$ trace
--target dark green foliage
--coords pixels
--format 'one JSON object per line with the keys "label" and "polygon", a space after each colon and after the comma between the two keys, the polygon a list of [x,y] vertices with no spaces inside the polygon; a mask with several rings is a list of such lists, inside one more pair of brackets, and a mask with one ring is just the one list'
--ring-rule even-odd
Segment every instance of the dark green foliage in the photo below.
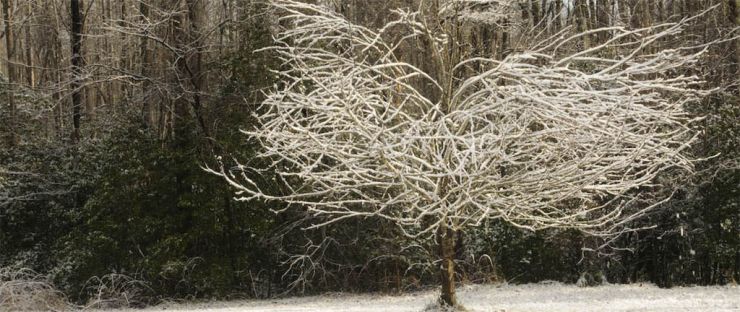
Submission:
{"label": "dark green foliage", "polygon": [[[736,282],[740,280],[740,169],[728,169],[720,174],[716,182],[701,188],[703,211],[693,209],[694,213],[704,215],[704,222],[695,225],[700,231],[702,239],[694,243],[704,253],[703,266],[710,270],[701,277],[702,283],[706,284]],[[696,220],[702,218],[695,215]]]}
{"label": "dark green foliage", "polygon": [[[4,139],[0,139],[0,267],[28,268],[44,273],[55,266],[53,255],[56,239],[73,228],[73,221],[78,218],[77,212],[86,197],[89,182],[95,179],[97,174],[75,164],[77,157],[92,151],[93,146],[85,144],[79,145],[79,151],[62,139],[51,140],[44,135],[44,122],[33,118],[36,112],[48,104],[47,100],[43,95],[19,86],[12,90],[17,109],[17,118],[26,122],[15,124],[17,144],[10,146]],[[8,90],[4,78],[0,77],[0,137],[7,136],[10,131],[4,117],[9,116],[5,102]]]}
{"label": "dark green foliage", "polygon": [[737,167],[740,160],[740,146],[737,133],[740,133],[740,104],[737,97],[725,92],[716,93],[704,103],[694,108],[696,115],[706,116],[700,126],[702,135],[694,151],[697,156],[709,159],[697,164],[697,172],[688,180],[684,179],[675,186],[678,190],[672,200],[662,205],[643,220],[638,220],[637,225],[654,228],[623,236],[615,244],[631,250],[616,253],[614,257],[616,265],[609,268],[609,281],[616,282],[650,281],[664,287],[692,284],[701,285],[735,283],[740,279],[740,182],[740,172]]}
{"label": "dark green foliage", "polygon": [[203,112],[211,138],[206,138],[192,116],[180,116],[172,138],[163,142],[136,122],[125,123],[106,140],[100,144],[105,152],[95,155],[98,159],[89,161],[105,164],[98,169],[100,177],[80,213],[80,222],[57,245],[59,264],[55,271],[58,282],[70,294],[80,294],[79,299],[86,299],[85,286],[90,277],[115,272],[129,275],[147,282],[150,289],[148,295],[156,297],[222,297],[237,294],[241,296],[266,295],[272,286],[266,273],[276,271],[278,255],[265,240],[274,229],[278,220],[262,203],[235,202],[233,191],[220,178],[207,174],[201,167],[214,164],[213,153],[245,159],[252,158],[253,147],[239,131],[239,127],[248,127],[260,89],[272,83],[273,79],[267,69],[272,65],[270,56],[252,52],[272,42],[263,18],[252,19],[255,10],[265,10],[257,5],[248,4],[239,7],[250,20],[230,25],[250,39],[241,41],[244,46],[225,58],[220,66],[231,78],[214,97],[209,98]]}
{"label": "dark green foliage", "polygon": [[740,173],[736,170],[727,170],[699,188],[693,196],[683,197],[679,196],[641,223],[655,225],[654,229],[633,233],[624,238],[619,244],[633,249],[633,252],[623,252],[619,254],[620,269],[612,268],[613,281],[620,282],[650,281],[664,287],[695,284],[704,285],[733,283],[739,280],[740,266],[740,205]]}
{"label": "dark green foliage", "polygon": [[51,255],[56,238],[71,229],[72,221],[76,218],[75,212],[84,191],[80,185],[74,181],[73,175],[81,173],[71,165],[73,157],[70,149],[58,145],[24,144],[12,149],[0,149],[0,158],[3,165],[2,189],[0,189],[0,251],[0,265],[32,268],[38,271],[48,270],[53,264]]}
{"label": "dark green foliage", "polygon": [[57,275],[61,285],[69,285],[71,293],[79,292],[89,277],[115,272],[135,276],[148,282],[155,294],[167,297],[220,297],[241,291],[250,285],[249,272],[257,270],[272,258],[258,243],[273,226],[273,219],[264,208],[233,200],[232,193],[217,177],[204,174],[192,134],[183,131],[172,146],[166,146],[142,130],[133,127],[123,130],[101,145],[106,146],[106,153],[95,156],[105,158],[95,162],[106,164],[100,169],[101,179],[95,183],[95,190],[80,212],[80,223],[59,241],[59,265]]}
{"label": "dark green foliage", "polygon": [[[300,279],[300,283],[286,285],[299,293],[314,293],[323,291],[374,292],[398,292],[406,290],[417,290],[436,281],[437,275],[431,262],[435,258],[427,252],[432,242],[422,239],[412,239],[404,236],[394,223],[380,218],[358,218],[336,223],[318,230],[303,231],[299,228],[321,221],[308,218],[299,220],[296,228],[281,237],[281,250],[286,254],[282,256],[290,261],[279,270],[286,270],[293,260],[300,260],[293,255],[309,255],[305,260],[296,261],[297,266],[288,271],[286,275],[288,281]],[[289,212],[299,219],[303,213]]]}
{"label": "dark green foliage", "polygon": [[[493,221],[464,234],[464,241],[461,254],[457,259],[464,260],[462,267],[469,279],[476,281],[486,281],[486,279],[503,280],[516,283],[528,283],[550,280],[574,283],[579,278],[579,268],[578,263],[581,258],[584,236],[576,231],[549,231],[533,232],[523,231],[501,221]],[[489,272],[489,276],[481,275],[480,269]],[[474,266],[466,265],[474,262]]]}
{"label": "dark green foliage", "polygon": [[232,191],[224,186],[221,180],[202,171],[194,145],[185,144],[176,149],[162,146],[161,142],[133,126],[119,130],[104,142],[82,146],[77,151],[51,144],[39,145],[23,145],[12,150],[3,150],[2,157],[8,181],[3,183],[4,196],[0,206],[0,265],[32,268],[40,272],[53,272],[57,281],[73,298],[79,293],[84,300],[86,295],[82,291],[89,278],[115,272],[131,275],[149,282],[154,294],[170,297],[197,296],[223,296],[251,288],[250,273],[265,267],[274,259],[259,242],[273,226],[273,217],[264,208],[234,201]]}
{"label": "dark green foliage", "polygon": [[235,51],[224,60],[221,66],[228,75],[229,79],[222,89],[221,94],[226,97],[231,97],[254,109],[260,101],[263,89],[270,87],[277,82],[277,74],[270,72],[279,66],[277,57],[268,51],[260,50],[273,44],[272,33],[269,28],[274,22],[274,16],[268,13],[267,2],[257,1],[243,6],[239,13],[244,22],[232,24],[230,31],[240,32],[242,38],[239,42]]}

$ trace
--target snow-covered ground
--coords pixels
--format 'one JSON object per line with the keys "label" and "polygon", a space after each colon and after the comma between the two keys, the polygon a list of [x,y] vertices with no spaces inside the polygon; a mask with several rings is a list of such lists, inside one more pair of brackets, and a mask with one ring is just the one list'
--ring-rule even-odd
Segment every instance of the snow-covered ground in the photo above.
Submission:
{"label": "snow-covered ground", "polygon": [[[717,287],[684,287],[669,289],[661,289],[649,284],[613,285],[589,288],[583,288],[555,283],[544,284],[465,286],[458,289],[460,302],[470,311],[600,311],[740,311],[740,286]],[[247,311],[253,312],[342,311],[356,312],[365,311],[421,311],[435,299],[436,292],[429,291],[398,296],[363,295],[329,295],[257,301],[220,302],[185,305],[164,305],[151,308],[144,311],[165,311],[199,312],[203,311],[224,312]]]}

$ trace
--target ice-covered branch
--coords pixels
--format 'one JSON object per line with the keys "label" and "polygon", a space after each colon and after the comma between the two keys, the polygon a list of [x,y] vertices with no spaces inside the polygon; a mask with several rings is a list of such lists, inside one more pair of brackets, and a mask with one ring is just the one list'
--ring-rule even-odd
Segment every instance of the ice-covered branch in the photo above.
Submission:
{"label": "ice-covered branch", "polygon": [[[433,233],[440,225],[461,227],[478,224],[487,219],[500,218],[525,229],[574,228],[598,234],[618,232],[619,226],[645,212],[625,209],[635,202],[638,190],[655,186],[657,176],[670,168],[692,169],[692,160],[682,153],[696,137],[689,126],[693,119],[683,108],[706,94],[698,78],[679,74],[698,59],[702,51],[649,49],[657,41],[680,33],[686,21],[640,29],[607,28],[589,31],[614,34],[610,40],[581,52],[565,52],[563,46],[583,35],[565,36],[563,32],[523,53],[513,54],[502,60],[479,58],[461,60],[453,70],[473,74],[461,80],[455,73],[440,76],[455,80],[438,81],[412,64],[401,61],[396,42],[384,32],[399,27],[409,33],[403,40],[427,32],[417,13],[398,11],[399,19],[377,31],[348,22],[344,17],[323,7],[290,0],[276,0],[272,3],[283,12],[281,23],[291,25],[278,36],[273,50],[281,56],[283,83],[270,92],[257,117],[261,126],[244,132],[264,147],[259,157],[272,163],[271,169],[290,186],[290,193],[270,193],[260,188],[243,165],[236,170],[215,170],[239,190],[243,199],[277,200],[307,207],[312,214],[326,217],[318,227],[352,217],[380,217],[396,222],[411,236]],[[454,88],[439,100],[417,88],[419,78],[447,93],[446,85]]]}

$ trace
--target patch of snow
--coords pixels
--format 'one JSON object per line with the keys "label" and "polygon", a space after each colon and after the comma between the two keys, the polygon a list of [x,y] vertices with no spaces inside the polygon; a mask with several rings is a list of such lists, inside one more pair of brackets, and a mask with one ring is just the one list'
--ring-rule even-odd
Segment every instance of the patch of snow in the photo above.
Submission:
{"label": "patch of snow", "polygon": [[[678,311],[714,311],[721,312],[740,311],[740,287],[735,286],[691,287],[680,287],[669,289],[662,289],[650,284],[611,285],[587,288],[557,283],[541,283],[522,285],[479,285],[465,286],[458,288],[459,301],[470,311],[522,312],[547,311],[598,311],[602,312],[631,311],[655,311],[659,312]],[[236,312],[240,311],[265,312],[347,311],[351,312],[392,311],[421,311],[430,303],[436,299],[437,291],[428,291],[397,296],[363,295],[348,295],[336,294],[319,296],[253,301],[219,302],[183,305],[178,304],[164,305],[150,308],[142,311],[203,312]]]}

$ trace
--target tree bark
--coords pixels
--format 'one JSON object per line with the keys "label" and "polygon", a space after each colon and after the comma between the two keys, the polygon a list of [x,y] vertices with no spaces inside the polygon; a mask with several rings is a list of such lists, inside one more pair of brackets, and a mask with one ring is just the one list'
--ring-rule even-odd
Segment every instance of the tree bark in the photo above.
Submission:
{"label": "tree bark", "polygon": [[7,65],[7,98],[9,115],[7,121],[9,129],[8,145],[12,147],[16,144],[16,107],[14,97],[13,86],[15,82],[15,78],[16,74],[13,62],[14,54],[14,42],[12,26],[12,19],[10,7],[12,3],[10,0],[2,0],[4,24],[5,28],[6,51]]}
{"label": "tree bark", "polygon": [[82,94],[82,68],[83,64],[82,51],[82,40],[83,18],[80,10],[81,4],[81,0],[70,0],[71,23],[72,21],[70,39],[71,37],[71,50],[72,80],[71,84],[72,94],[71,98],[72,102],[73,128],[72,139],[74,143],[80,141],[80,124],[81,116]]}
{"label": "tree bark", "polygon": [[[149,38],[146,37],[145,31],[142,31],[139,47],[140,60],[139,61],[140,66],[139,73],[144,79],[141,84],[142,104],[141,118],[147,128],[154,128],[155,120],[154,120],[149,96],[146,95],[150,90],[150,82],[147,78],[149,74],[149,66],[151,66],[149,48],[148,44]],[[142,24],[146,23],[149,17],[149,6],[145,2],[141,1],[138,8],[140,16],[140,21]]]}
{"label": "tree bark", "polygon": [[[174,46],[177,50],[174,60],[178,73],[176,78],[180,91],[190,96],[184,96],[174,101],[174,109],[175,115],[172,119],[172,132],[177,133],[176,129],[182,131],[186,129],[176,127],[175,123],[179,122],[184,126],[190,113],[188,107],[190,106],[196,122],[203,132],[205,137],[209,137],[205,122],[201,113],[202,103],[201,94],[204,90],[201,68],[203,43],[200,34],[200,28],[205,18],[204,3],[197,0],[185,0],[186,8],[184,14],[176,14],[172,20]],[[170,2],[172,8],[181,8],[181,0],[174,0]]]}
{"label": "tree bark", "polygon": [[455,250],[455,230],[445,222],[439,228],[437,234],[437,239],[439,247],[439,255],[442,260],[440,274],[441,272],[440,278],[442,286],[440,298],[440,302],[443,306],[452,307],[457,307],[457,301],[455,289],[455,264],[454,260]]}
{"label": "tree bark", "polygon": [[[740,27],[740,0],[730,0],[731,8],[733,8],[733,14],[734,22],[736,26]],[[736,73],[740,76],[740,38],[735,39],[735,65]],[[734,1],[734,6],[732,5]]]}
{"label": "tree bark", "polygon": [[205,90],[204,75],[202,69],[204,44],[202,34],[202,28],[205,24],[206,16],[205,7],[205,3],[199,0],[186,0],[188,11],[188,17],[190,21],[188,34],[189,40],[194,47],[186,58],[187,62],[185,66],[189,78],[193,93],[192,107],[196,119],[205,137],[210,139],[210,133],[205,122],[202,112],[203,103],[202,98],[202,94]]}
{"label": "tree bark", "polygon": [[[118,45],[116,47],[120,54],[120,58],[118,62],[120,68],[130,68],[130,58],[129,47],[127,43],[127,35],[120,32]],[[117,83],[113,98],[113,103],[123,103],[122,99],[130,98],[129,89],[129,85],[125,83]],[[120,17],[118,23],[119,27],[125,27],[127,22],[127,5],[128,7],[127,1],[120,1]]]}
{"label": "tree bark", "polygon": [[[575,13],[575,17],[577,21],[578,29],[581,32],[589,31],[591,27],[589,22],[588,5],[585,1],[582,1],[578,4],[576,4]],[[591,47],[591,41],[590,34],[582,37],[583,49],[586,50]]]}
{"label": "tree bark", "polygon": [[[26,77],[27,83],[30,88],[35,88],[36,82],[34,55],[33,50],[34,46],[32,41],[31,30],[31,22],[27,22],[24,29],[25,39]],[[27,12],[33,21],[33,8],[29,0],[27,7],[28,12]]]}

